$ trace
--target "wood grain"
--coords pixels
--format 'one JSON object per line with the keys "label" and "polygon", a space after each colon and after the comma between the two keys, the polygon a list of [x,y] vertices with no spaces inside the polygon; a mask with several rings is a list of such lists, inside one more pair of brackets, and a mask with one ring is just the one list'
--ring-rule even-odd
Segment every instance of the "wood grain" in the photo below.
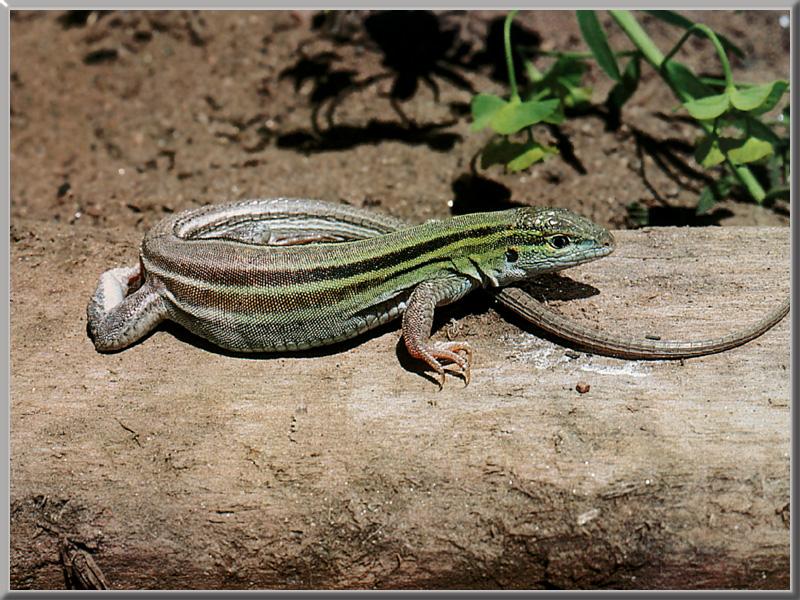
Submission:
{"label": "wood grain", "polygon": [[[111,355],[97,354],[86,334],[85,306],[101,270],[135,261],[139,235],[17,219],[12,230],[11,580],[13,589],[64,588],[57,531],[92,557],[112,589],[163,588],[789,588],[789,318],[755,341],[727,353],[684,361],[629,361],[582,354],[534,335],[477,296],[446,314],[458,316],[457,339],[468,339],[478,353],[470,386],[451,376],[441,392],[404,353],[395,327],[323,353],[250,359],[221,354],[172,328],[160,330],[133,348]],[[622,333],[685,339],[710,337],[755,321],[789,293],[788,228],[668,229],[617,233],[620,248],[613,256],[575,270],[543,292],[560,311]]]}

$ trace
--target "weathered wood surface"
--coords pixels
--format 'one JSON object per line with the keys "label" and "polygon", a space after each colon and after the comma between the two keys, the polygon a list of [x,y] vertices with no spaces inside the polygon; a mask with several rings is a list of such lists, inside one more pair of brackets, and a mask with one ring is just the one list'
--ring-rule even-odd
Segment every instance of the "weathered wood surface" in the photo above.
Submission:
{"label": "weathered wood surface", "polygon": [[[174,328],[162,329],[131,349],[112,355],[97,354],[86,335],[85,304],[102,269],[134,262],[138,235],[20,220],[12,229],[11,587],[62,588],[65,581],[59,561],[59,531],[77,549],[90,553],[111,588],[488,588],[789,588],[789,319],[747,346],[722,354],[679,362],[633,362],[575,353],[518,327],[478,297],[449,313],[458,316],[460,338],[469,340],[478,351],[471,385],[451,377],[442,392],[405,356],[393,328],[328,353],[252,359],[217,354]],[[554,304],[563,311],[618,331],[675,338],[708,337],[755,321],[789,293],[788,229],[715,228],[619,232],[620,248],[613,256],[568,273],[581,297]],[[588,394],[575,391],[579,381],[592,386]]]}

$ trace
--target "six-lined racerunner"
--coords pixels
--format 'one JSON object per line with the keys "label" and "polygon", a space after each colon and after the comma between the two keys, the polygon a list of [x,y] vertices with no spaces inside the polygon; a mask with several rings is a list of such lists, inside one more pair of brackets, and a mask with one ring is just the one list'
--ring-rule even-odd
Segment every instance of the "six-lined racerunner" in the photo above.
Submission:
{"label": "six-lined racerunner", "polygon": [[[434,307],[454,302],[478,287],[497,288],[593,260],[612,253],[615,241],[609,232],[581,216],[562,209],[526,208],[457,217],[413,227],[381,213],[319,201],[278,198],[237,202],[186,211],[163,220],[144,236],[138,267],[112,269],[103,274],[88,307],[89,329],[98,351],[115,351],[130,345],[168,318],[225,349],[243,352],[301,350],[347,340],[402,315],[402,333],[410,354],[428,364],[444,381],[443,363],[454,363],[469,382],[472,348],[465,342],[431,342],[430,336]],[[496,291],[498,301],[545,330],[595,352],[628,358],[682,358],[726,350],[760,335],[788,313],[788,302],[746,331],[702,342],[672,342],[615,338],[579,325],[555,312],[517,288]]]}

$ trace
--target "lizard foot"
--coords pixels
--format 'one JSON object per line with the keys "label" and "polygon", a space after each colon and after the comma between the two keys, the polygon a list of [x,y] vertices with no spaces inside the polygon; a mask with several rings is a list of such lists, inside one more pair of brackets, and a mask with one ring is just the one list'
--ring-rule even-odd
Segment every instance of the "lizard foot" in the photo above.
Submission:
{"label": "lizard foot", "polygon": [[441,362],[456,364],[458,374],[464,378],[465,386],[470,383],[473,348],[467,342],[437,342],[418,349],[412,355],[422,360],[439,375],[439,389],[443,388],[446,372]]}

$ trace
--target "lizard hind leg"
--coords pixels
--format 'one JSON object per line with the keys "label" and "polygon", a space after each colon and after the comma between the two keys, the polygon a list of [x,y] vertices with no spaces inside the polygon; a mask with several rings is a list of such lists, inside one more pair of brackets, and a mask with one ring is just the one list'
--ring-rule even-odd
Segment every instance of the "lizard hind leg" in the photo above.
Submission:
{"label": "lizard hind leg", "polygon": [[470,382],[473,348],[466,342],[431,342],[430,337],[435,307],[465,293],[469,288],[457,281],[459,289],[453,291],[453,281],[430,281],[419,284],[410,295],[406,309],[403,315],[402,327],[403,337],[408,351],[411,356],[425,362],[439,377],[440,389],[445,383],[445,370],[442,365],[442,361],[455,364],[463,377],[467,386]]}
{"label": "lizard hind leg", "polygon": [[90,335],[98,352],[110,352],[122,349],[132,344],[147,334],[169,315],[163,299],[148,282],[142,283],[142,271],[139,266],[110,269],[101,275],[96,289],[87,307],[87,324]]}

